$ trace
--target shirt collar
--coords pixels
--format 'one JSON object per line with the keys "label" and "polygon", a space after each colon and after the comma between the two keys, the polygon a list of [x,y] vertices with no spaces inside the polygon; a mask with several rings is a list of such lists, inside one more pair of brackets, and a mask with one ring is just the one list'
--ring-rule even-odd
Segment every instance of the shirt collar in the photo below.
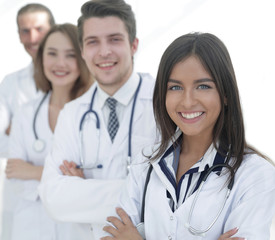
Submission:
{"label": "shirt collar", "polygon": [[[179,160],[175,159],[174,160],[174,151],[180,153],[180,149],[182,141],[182,132],[178,128],[174,136],[174,140],[170,142],[169,146],[166,151],[162,156],[160,161],[165,160],[168,165],[172,166],[175,171],[176,171],[177,166],[174,165],[178,165],[178,164],[174,162]],[[213,143],[212,143],[207,150],[203,157],[196,163],[191,167],[189,171],[193,169],[197,169],[196,172],[201,172],[205,170],[206,166],[210,167],[214,165],[214,160],[216,165],[217,163],[216,162],[222,160],[222,163],[224,163],[224,159],[217,159],[217,151],[215,148]],[[176,146],[177,147],[173,146],[173,141],[177,143]],[[180,154],[175,154],[176,155],[180,156],[178,155]]]}
{"label": "shirt collar", "polygon": [[[139,82],[139,78],[140,78],[138,74],[133,72],[129,79],[124,83],[124,84],[112,97],[118,101],[121,104],[125,106],[127,106],[134,95],[137,88]],[[107,93],[102,90],[98,84],[97,83],[98,93],[97,91],[98,97],[98,103],[100,108],[102,108],[103,107],[105,103],[107,98],[110,97]]]}

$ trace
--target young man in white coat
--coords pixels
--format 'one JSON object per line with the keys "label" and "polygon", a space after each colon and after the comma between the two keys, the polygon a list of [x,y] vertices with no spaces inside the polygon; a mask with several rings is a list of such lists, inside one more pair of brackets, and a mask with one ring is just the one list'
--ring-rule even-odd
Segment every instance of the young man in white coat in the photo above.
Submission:
{"label": "young man in white coat", "polygon": [[46,159],[44,170],[39,191],[42,202],[52,217],[58,220],[82,223],[83,230],[90,234],[90,239],[98,239],[104,235],[102,228],[108,215],[116,204],[128,172],[129,164],[135,164],[133,159],[137,153],[141,152],[144,147],[154,143],[156,138],[156,129],[152,106],[152,97],[154,85],[154,80],[149,74],[139,74],[133,71],[133,59],[138,47],[138,40],[136,36],[135,17],[130,6],[122,0],[94,0],[85,3],[81,8],[82,14],[78,21],[79,38],[82,49],[82,55],[96,82],[84,95],[66,105],[60,114],[55,131],[53,149]]}
{"label": "young man in white coat", "polygon": [[[33,60],[28,66],[20,70],[7,75],[0,84],[0,159],[10,157],[8,156],[9,142],[9,134],[12,123],[12,119],[16,111],[17,112],[21,105],[35,98],[41,93],[37,91],[33,77]],[[45,6],[40,4],[32,3],[21,7],[17,13],[17,22],[19,38],[26,51],[31,57],[34,60],[39,45],[42,39],[54,24],[54,18],[50,10]],[[12,229],[11,229],[13,218],[15,202],[17,200],[14,196],[14,191],[20,191],[12,185],[5,178],[2,197],[2,202],[4,202],[2,213],[2,232],[1,239],[10,239]]]}
{"label": "young man in white coat", "polygon": [[[8,137],[11,125],[12,118],[17,109],[24,103],[38,96],[33,77],[33,61],[27,67],[8,75],[4,78],[0,85],[0,153],[0,157],[7,157],[8,149]],[[17,16],[18,33],[19,35],[20,41],[23,45],[25,50],[31,57],[34,60],[38,47],[40,42],[55,22],[51,11],[44,5],[32,3],[24,6],[18,11]]]}

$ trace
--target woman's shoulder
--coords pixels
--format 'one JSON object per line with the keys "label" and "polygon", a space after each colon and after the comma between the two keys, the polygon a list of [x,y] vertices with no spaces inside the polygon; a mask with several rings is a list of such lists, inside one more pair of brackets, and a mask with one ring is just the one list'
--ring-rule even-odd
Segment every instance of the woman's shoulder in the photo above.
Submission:
{"label": "woman's shoulder", "polygon": [[274,189],[275,187],[275,168],[273,163],[255,153],[249,153],[244,155],[244,157],[243,161],[238,170],[236,174],[238,179],[245,185],[245,183],[251,185],[251,184],[262,183],[264,187],[265,186],[273,186]]}
{"label": "woman's shoulder", "polygon": [[251,152],[253,153],[248,153],[244,155],[243,161],[241,165],[241,167],[249,168],[250,169],[254,169],[260,171],[264,171],[268,170],[275,173],[275,167],[274,163],[264,158],[258,154]]}
{"label": "woman's shoulder", "polygon": [[39,96],[21,105],[19,109],[16,111],[15,115],[21,115],[21,117],[26,117],[33,116],[35,111],[36,111],[42,100],[45,96],[44,94],[39,94]]}

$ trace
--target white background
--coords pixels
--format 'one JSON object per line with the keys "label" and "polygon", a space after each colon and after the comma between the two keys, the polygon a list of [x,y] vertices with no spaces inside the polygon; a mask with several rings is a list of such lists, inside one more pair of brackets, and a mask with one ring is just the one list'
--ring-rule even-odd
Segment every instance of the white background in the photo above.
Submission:
{"label": "white background", "polygon": [[[214,33],[226,44],[231,55],[238,82],[244,115],[247,141],[274,160],[275,156],[275,142],[273,138],[275,131],[275,76],[274,72],[275,66],[275,13],[274,0],[176,0],[126,0],[133,8],[136,14],[138,34],[140,42],[139,49],[135,59],[135,65],[136,71],[149,72],[155,77],[161,55],[171,41],[183,34],[196,31]],[[9,73],[25,66],[29,63],[30,59],[19,42],[16,23],[16,13],[20,7],[30,2],[23,0],[0,0],[0,28],[1,32],[0,43],[0,81]],[[80,7],[86,0],[69,1],[65,0],[36,1],[44,4],[52,10],[57,23],[71,22],[75,24],[80,14]]]}
{"label": "white background", "polygon": [[[275,159],[275,142],[273,138],[275,131],[275,116],[274,112],[275,96],[275,75],[272,71],[275,67],[275,13],[274,0],[232,0],[228,1],[218,0],[172,0],[168,1],[154,0],[128,0],[136,13],[138,34],[140,41],[139,49],[135,59],[136,71],[149,72],[154,76],[156,75],[158,63],[163,52],[170,42],[180,35],[194,31],[209,32],[213,33],[223,40],[230,52],[237,77],[244,114],[247,138],[250,143],[273,159]],[[1,31],[0,44],[0,82],[6,74],[25,66],[30,62],[30,58],[25,52],[18,38],[16,22],[16,14],[19,8],[29,2],[24,0],[0,0],[0,27]],[[51,9],[58,23],[70,22],[75,24],[80,14],[80,8],[84,0],[71,1],[61,0],[38,1]]]}

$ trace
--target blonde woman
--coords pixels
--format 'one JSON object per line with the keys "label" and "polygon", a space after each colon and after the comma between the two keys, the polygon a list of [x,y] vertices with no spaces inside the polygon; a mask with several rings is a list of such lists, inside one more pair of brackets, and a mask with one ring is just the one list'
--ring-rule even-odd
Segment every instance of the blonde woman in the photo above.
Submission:
{"label": "blonde woman", "polygon": [[18,200],[14,212],[12,228],[12,235],[11,239],[31,240],[44,239],[64,239],[73,234],[78,234],[78,226],[73,224],[55,223],[45,212],[38,195],[37,189],[43,170],[44,160],[52,145],[53,134],[59,113],[65,104],[83,94],[90,86],[92,82],[87,68],[81,57],[81,52],[77,40],[77,31],[76,26],[69,24],[64,24],[60,25],[55,25],[44,38],[38,50],[35,66],[35,79],[37,88],[44,92],[43,96],[23,106],[15,116],[11,130],[10,151],[10,157],[7,162],[6,173],[7,178],[10,179],[10,184],[15,184],[19,190],[14,195]]}

